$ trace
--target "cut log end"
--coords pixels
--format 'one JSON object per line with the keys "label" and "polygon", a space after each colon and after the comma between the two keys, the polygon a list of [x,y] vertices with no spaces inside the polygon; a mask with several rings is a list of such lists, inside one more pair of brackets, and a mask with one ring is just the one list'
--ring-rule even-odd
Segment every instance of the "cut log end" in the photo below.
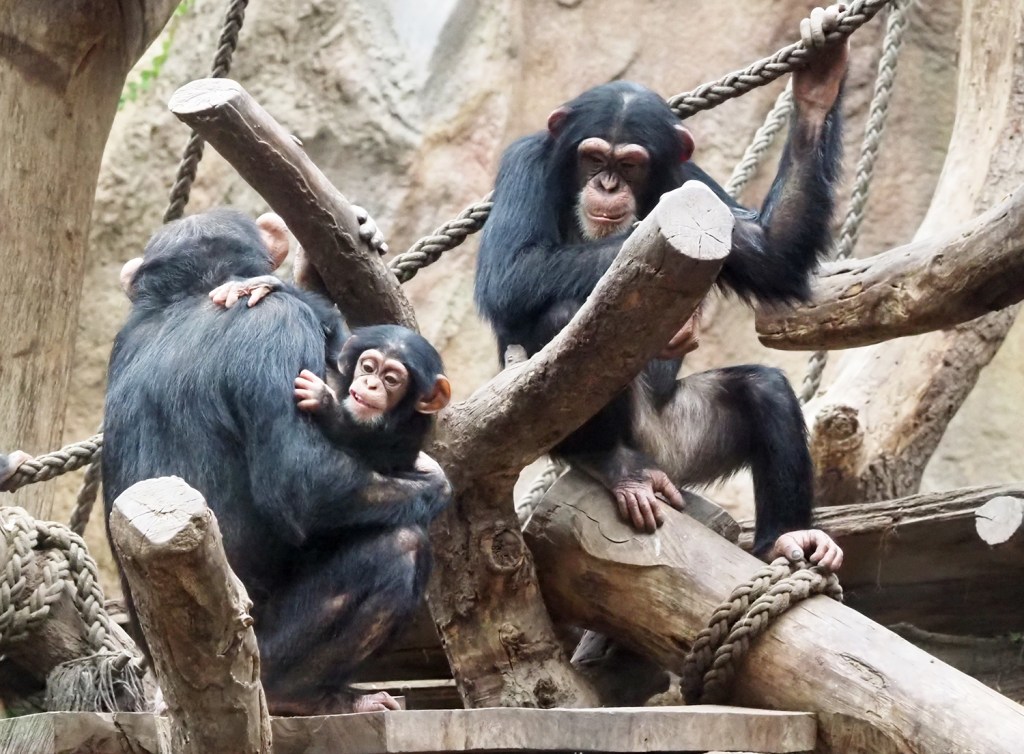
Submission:
{"label": "cut log end", "polygon": [[1000,496],[994,498],[978,508],[975,514],[975,527],[980,538],[989,545],[997,545],[1004,544],[1021,531],[1024,520],[1024,499],[1008,496]]}
{"label": "cut log end", "polygon": [[166,547],[179,551],[192,550],[199,546],[207,526],[209,511],[201,494],[177,477],[162,477],[141,482],[128,489],[114,501],[114,514],[121,516],[137,537],[153,546]]}
{"label": "cut log end", "polygon": [[244,91],[240,84],[230,79],[220,78],[206,78],[193,81],[179,88],[171,97],[168,103],[169,110],[177,116],[194,115],[219,108],[244,95]]}
{"label": "cut log end", "polygon": [[683,186],[663,195],[654,213],[662,234],[673,248],[695,259],[708,260],[725,259],[731,248],[731,237],[734,220],[733,212],[704,184],[697,181],[688,181]]}

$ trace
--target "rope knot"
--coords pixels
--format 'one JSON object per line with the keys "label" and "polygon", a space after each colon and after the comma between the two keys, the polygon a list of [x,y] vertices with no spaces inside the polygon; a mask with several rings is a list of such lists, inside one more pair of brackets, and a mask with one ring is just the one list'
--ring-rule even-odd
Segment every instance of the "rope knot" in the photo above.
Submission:
{"label": "rope knot", "polygon": [[840,3],[825,8],[817,7],[812,10],[810,16],[801,20],[800,25],[801,42],[807,49],[818,49],[825,46],[829,34],[838,30],[840,26],[841,14],[846,11],[846,4]]}

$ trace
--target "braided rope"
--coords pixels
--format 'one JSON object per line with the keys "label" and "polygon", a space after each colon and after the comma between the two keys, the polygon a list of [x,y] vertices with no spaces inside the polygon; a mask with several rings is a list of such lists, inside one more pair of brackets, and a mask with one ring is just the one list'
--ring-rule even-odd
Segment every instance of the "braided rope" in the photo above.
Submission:
{"label": "braided rope", "polygon": [[[99,584],[98,569],[81,536],[63,524],[36,520],[24,509],[16,507],[0,507],[0,531],[2,535],[3,578],[0,582],[0,649],[22,638],[49,615],[50,605],[62,597],[67,589],[87,628],[86,640],[93,651],[126,655],[122,663],[142,664],[141,654],[127,652],[114,638],[113,622],[106,610],[103,592]],[[41,568],[42,581],[35,589],[28,591],[25,569],[31,559]],[[35,552],[45,552],[45,558],[38,558]]]}
{"label": "braided rope", "polygon": [[12,492],[24,486],[49,480],[89,464],[99,453],[102,446],[102,434],[97,434],[85,440],[68,445],[58,450],[27,460],[19,466],[16,472],[0,487],[0,491]]}
{"label": "braided rope", "polygon": [[758,168],[780,132],[788,124],[793,108],[792,89],[789,83],[777,99],[762,125],[756,132],[740,161],[735,167],[725,187],[726,192],[736,200],[749,181],[756,173]]}
{"label": "braided rope", "polygon": [[[202,158],[204,149],[204,140],[193,130],[182,156],[170,195],[169,204],[162,219],[165,223],[183,216],[189,198],[191,187],[196,177],[198,165]],[[244,16],[248,0],[231,0],[223,23],[210,77],[215,78],[225,77],[230,70],[233,55],[237,47],[239,35],[244,21]]]}
{"label": "braided rope", "polygon": [[[883,53],[879,62],[874,92],[856,171],[855,182],[846,216],[832,256],[836,259],[846,259],[851,256],[858,240],[864,217],[878,154],[888,115],[898,62],[908,18],[907,10],[912,0],[892,0],[892,6],[888,14],[886,33],[883,42]],[[800,403],[805,403],[811,399],[820,387],[824,370],[828,359],[828,351],[815,351],[810,358],[799,396]]]}
{"label": "braided rope", "polygon": [[537,507],[544,496],[567,468],[566,464],[549,456],[547,463],[540,473],[536,476],[527,490],[515,503],[515,510],[520,522],[525,522]]}
{"label": "braided rope", "polygon": [[791,563],[785,558],[779,558],[755,573],[750,580],[734,589],[728,600],[715,610],[707,627],[700,632],[684,662],[681,686],[687,704],[724,702],[739,665],[749,649],[751,642],[766,631],[773,620],[797,603],[815,595],[823,594],[842,602],[842,589],[835,574],[805,563]]}
{"label": "braided rope", "polygon": [[493,206],[491,199],[492,193],[463,210],[457,217],[441,226],[431,234],[420,239],[407,251],[394,258],[389,264],[400,284],[412,279],[420,269],[438,260],[443,252],[456,248],[470,235],[479,231],[483,226]]}
{"label": "braided rope", "polygon": [[[706,83],[689,92],[677,95],[668,100],[668,104],[679,118],[684,119],[696,113],[713,108],[722,103],[765,85],[792,71],[805,65],[813,52],[803,37],[799,42],[788,45],[769,57],[759,60],[742,70],[730,73],[713,82]],[[893,0],[854,0],[846,10],[838,13],[835,26],[825,31],[823,39],[816,39],[816,46],[819,42],[830,43],[844,39],[869,20]],[[806,27],[807,18],[801,25]]]}

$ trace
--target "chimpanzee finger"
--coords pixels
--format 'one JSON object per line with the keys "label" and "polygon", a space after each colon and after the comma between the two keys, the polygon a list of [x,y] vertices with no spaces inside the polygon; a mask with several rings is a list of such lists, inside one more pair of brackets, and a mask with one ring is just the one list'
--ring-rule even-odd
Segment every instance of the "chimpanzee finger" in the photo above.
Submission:
{"label": "chimpanzee finger", "polygon": [[253,307],[270,293],[272,289],[268,286],[260,286],[253,288],[249,296],[248,307]]}
{"label": "chimpanzee finger", "polygon": [[232,287],[234,283],[225,283],[210,291],[209,297],[216,305],[223,306],[229,291]]}
{"label": "chimpanzee finger", "polygon": [[641,531],[644,530],[645,522],[640,508],[640,504],[635,494],[631,493],[626,493],[627,505],[629,512],[629,518],[634,528]]}
{"label": "chimpanzee finger", "polygon": [[813,553],[808,558],[811,563],[819,564],[820,562],[825,556],[832,542],[830,538],[823,536],[815,536],[813,539],[815,546]]}
{"label": "chimpanzee finger", "polygon": [[665,501],[674,508],[682,511],[685,507],[685,500],[679,490],[669,479],[666,475],[663,474],[658,476],[654,483],[654,488],[657,493],[664,497]]}
{"label": "chimpanzee finger", "polygon": [[225,301],[224,306],[229,309],[237,303],[239,296],[239,288],[233,285],[229,287]]}
{"label": "chimpanzee finger", "polygon": [[640,494],[638,497],[638,507],[643,523],[643,530],[649,533],[653,533],[657,530],[658,524],[654,509],[657,503],[653,495]]}

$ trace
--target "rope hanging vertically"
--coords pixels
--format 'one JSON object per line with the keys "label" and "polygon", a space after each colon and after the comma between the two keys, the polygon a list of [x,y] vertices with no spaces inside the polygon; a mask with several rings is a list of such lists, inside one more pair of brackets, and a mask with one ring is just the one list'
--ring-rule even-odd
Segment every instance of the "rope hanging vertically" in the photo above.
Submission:
{"label": "rope hanging vertically", "polygon": [[[165,223],[183,216],[189,197],[191,188],[196,176],[198,165],[202,158],[204,147],[204,141],[196,132],[192,131],[179,165],[175,181],[171,191],[169,204],[162,219]],[[243,22],[248,0],[231,0],[223,24],[210,75],[211,79],[225,77],[229,72]]]}
{"label": "rope hanging vertically", "polygon": [[[855,183],[847,213],[833,253],[835,259],[846,259],[851,256],[856,245],[863,222],[878,153],[888,115],[898,62],[908,18],[907,9],[912,0],[892,0],[874,91],[855,175]],[[819,389],[829,352],[820,350],[813,353],[808,362],[808,369],[802,384],[799,396],[800,403],[808,402]]]}

